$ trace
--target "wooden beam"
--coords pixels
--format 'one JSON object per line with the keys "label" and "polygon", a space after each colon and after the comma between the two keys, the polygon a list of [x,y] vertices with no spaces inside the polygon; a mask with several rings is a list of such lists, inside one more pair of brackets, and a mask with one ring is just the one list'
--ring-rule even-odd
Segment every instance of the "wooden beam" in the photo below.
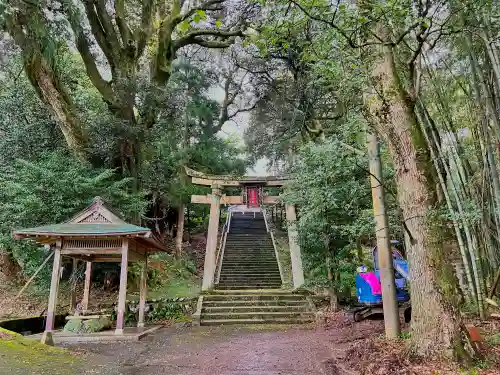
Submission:
{"label": "wooden beam", "polygon": [[282,186],[288,183],[288,180],[267,180],[269,181],[261,180],[254,180],[256,181],[251,180],[245,181],[231,180],[209,179],[197,177],[191,177],[191,181],[193,184],[207,186],[217,185],[220,186],[227,186],[232,187],[250,185],[252,184],[266,186],[273,186],[277,187]]}
{"label": "wooden beam", "polygon": [[[240,196],[221,196],[221,204],[235,205],[239,205],[243,204],[243,198]],[[211,204],[212,200],[211,195],[191,195],[191,203],[202,204]],[[264,204],[276,204],[280,203],[280,196],[264,196],[263,201]]]}
{"label": "wooden beam", "polygon": [[121,257],[96,257],[98,256],[91,258],[92,260],[92,262],[102,263],[109,262],[121,262]]}
{"label": "wooden beam", "polygon": [[[243,200],[241,196],[222,196],[220,200],[220,204],[227,204],[234,205],[243,204]],[[192,195],[191,198],[191,203],[204,204],[211,204],[212,202],[212,197],[209,193],[208,195]]]}
{"label": "wooden beam", "polygon": [[80,249],[65,249],[61,251],[62,256],[63,255],[101,255],[116,254],[120,254],[121,252],[121,248],[108,248],[104,249],[102,248],[90,249],[82,248]]}
{"label": "wooden beam", "polygon": [[208,179],[196,177],[192,177],[191,180],[192,183],[198,185],[210,186],[214,185],[223,186],[240,186],[240,184],[238,181],[230,180],[220,180]]}

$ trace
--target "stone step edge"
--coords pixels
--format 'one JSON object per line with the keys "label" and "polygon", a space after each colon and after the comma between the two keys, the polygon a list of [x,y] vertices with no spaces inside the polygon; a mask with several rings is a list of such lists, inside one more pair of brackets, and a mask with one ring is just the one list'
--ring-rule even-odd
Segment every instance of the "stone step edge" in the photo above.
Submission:
{"label": "stone step edge", "polygon": [[[305,308],[304,310],[300,310],[306,313],[310,313],[307,303],[302,305],[294,305],[290,306],[286,305],[263,305],[241,306],[209,306],[211,307],[206,306],[202,308],[202,312],[205,309],[218,310],[222,311],[223,310],[232,309],[252,311],[254,309],[265,309],[270,310],[274,309],[281,310],[285,310],[293,308],[299,309],[300,308]],[[266,311],[254,311],[257,312],[264,312]],[[296,312],[295,310],[291,312]],[[209,311],[204,311],[207,312]]]}
{"label": "stone step edge", "polygon": [[297,324],[303,324],[312,323],[315,319],[301,318],[285,318],[265,319],[261,318],[255,319],[204,319],[202,318],[200,322],[202,326],[203,325],[214,325],[237,324],[249,325],[256,324],[288,324],[292,325]]}

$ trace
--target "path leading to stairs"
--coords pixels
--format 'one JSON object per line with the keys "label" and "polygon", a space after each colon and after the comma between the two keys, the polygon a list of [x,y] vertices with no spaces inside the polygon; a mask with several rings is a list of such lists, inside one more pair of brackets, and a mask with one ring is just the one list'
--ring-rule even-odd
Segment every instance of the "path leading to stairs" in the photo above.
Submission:
{"label": "path leading to stairs", "polygon": [[198,327],[179,329],[163,329],[143,341],[134,343],[111,343],[79,345],[69,349],[81,351],[91,356],[94,354],[107,359],[111,365],[102,374],[110,375],[115,372],[124,375],[140,374],[145,375],[293,375],[325,375],[349,374],[349,372],[340,372],[331,365],[335,350],[334,343],[336,335],[321,329],[315,329],[298,326],[293,327],[287,326],[220,326],[216,327]]}

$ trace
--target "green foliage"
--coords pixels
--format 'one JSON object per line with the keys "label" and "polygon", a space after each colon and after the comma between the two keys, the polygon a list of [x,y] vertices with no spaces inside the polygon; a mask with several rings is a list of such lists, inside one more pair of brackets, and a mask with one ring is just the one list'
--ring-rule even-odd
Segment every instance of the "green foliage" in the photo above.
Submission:
{"label": "green foliage", "polygon": [[153,310],[149,315],[149,319],[152,321],[158,321],[167,319],[177,321],[185,319],[185,315],[181,304],[172,302],[161,302],[157,303]]}
{"label": "green foliage", "polygon": [[120,179],[113,170],[105,169],[94,169],[61,152],[43,153],[36,159],[32,161],[18,159],[9,164],[0,166],[0,246],[5,250],[13,255],[26,274],[31,274],[44,257],[46,252],[25,241],[13,241],[10,237],[11,231],[15,229],[38,226],[46,224],[63,222],[88,205],[94,197],[101,196],[113,207],[120,211],[126,218],[130,218],[136,212],[141,212],[145,206],[145,201],[141,195],[130,194],[130,179]]}

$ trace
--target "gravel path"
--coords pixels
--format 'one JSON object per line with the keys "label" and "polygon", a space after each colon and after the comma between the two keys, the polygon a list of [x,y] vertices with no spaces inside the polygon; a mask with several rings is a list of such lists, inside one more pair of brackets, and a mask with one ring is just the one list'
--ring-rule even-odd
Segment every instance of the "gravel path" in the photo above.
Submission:
{"label": "gravel path", "polygon": [[162,329],[140,342],[128,343],[82,344],[68,348],[86,353],[91,360],[94,356],[108,363],[101,371],[91,373],[134,375],[132,374],[151,375],[161,374],[176,375],[321,375],[350,374],[345,371],[340,371],[333,365],[335,353],[332,338],[332,332],[319,329],[307,329],[303,327],[231,327],[197,327],[178,329]]}

